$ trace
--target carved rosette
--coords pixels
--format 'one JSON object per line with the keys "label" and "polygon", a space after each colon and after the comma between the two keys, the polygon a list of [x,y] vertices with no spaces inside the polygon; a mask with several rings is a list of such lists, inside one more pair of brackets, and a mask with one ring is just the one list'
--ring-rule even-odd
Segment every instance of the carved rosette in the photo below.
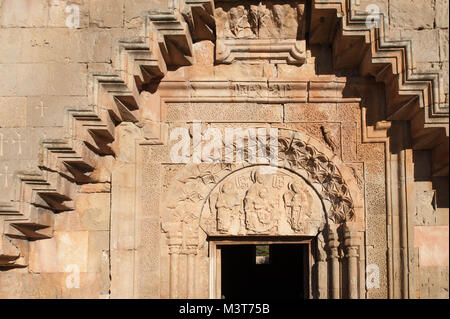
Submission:
{"label": "carved rosette", "polygon": [[320,184],[323,189],[324,198],[331,203],[331,207],[328,213],[328,217],[336,223],[342,223],[348,220],[352,220],[354,216],[354,208],[352,199],[348,187],[343,179],[341,174],[336,166],[327,156],[320,152],[312,146],[301,140],[283,137],[279,139],[279,145],[280,161],[290,167],[294,167],[299,166],[305,170],[308,174],[308,178],[313,182]]}

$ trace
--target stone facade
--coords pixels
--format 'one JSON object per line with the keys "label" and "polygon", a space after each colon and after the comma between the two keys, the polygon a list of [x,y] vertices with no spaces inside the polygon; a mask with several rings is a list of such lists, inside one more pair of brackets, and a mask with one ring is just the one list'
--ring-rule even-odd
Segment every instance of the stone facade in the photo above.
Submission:
{"label": "stone facade", "polygon": [[[0,1],[0,182],[0,298],[220,298],[220,246],[231,240],[297,240],[309,246],[309,282],[305,296],[312,298],[448,298],[448,158],[448,0],[295,0],[240,1],[228,0],[110,0],[44,1],[6,0]],[[212,136],[220,136],[215,145],[232,146],[238,155],[239,143],[227,141],[228,132],[270,132],[275,130],[278,155],[274,167],[263,161],[257,141],[248,135],[242,139],[247,148],[242,162],[224,160],[225,153],[202,155]],[[182,137],[173,132],[185,132],[190,159],[199,154],[203,162],[174,163],[171,155]]]}

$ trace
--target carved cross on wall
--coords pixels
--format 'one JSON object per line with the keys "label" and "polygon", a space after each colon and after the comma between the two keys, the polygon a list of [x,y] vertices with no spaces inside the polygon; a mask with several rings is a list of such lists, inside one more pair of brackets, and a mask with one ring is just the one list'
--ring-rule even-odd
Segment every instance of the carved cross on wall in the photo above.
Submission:
{"label": "carved cross on wall", "polygon": [[26,141],[23,137],[22,139],[22,135],[18,133],[16,133],[17,135],[17,139],[13,139],[12,142],[14,144],[18,143],[18,154],[21,155],[22,153],[22,143],[25,144],[26,142]]}
{"label": "carved cross on wall", "polygon": [[4,167],[4,173],[0,172],[0,176],[5,178],[3,185],[6,189],[8,186],[8,178],[9,176],[13,176],[13,174],[8,172],[8,167],[6,164]]}
{"label": "carved cross on wall", "polygon": [[3,133],[0,133],[0,157],[4,156],[4,144],[7,144],[8,142],[7,138],[6,140]]}
{"label": "carved cross on wall", "polygon": [[44,117],[44,109],[50,108],[46,105],[45,106],[42,100],[40,102],[40,105],[36,106],[36,109],[40,109],[41,117]]}

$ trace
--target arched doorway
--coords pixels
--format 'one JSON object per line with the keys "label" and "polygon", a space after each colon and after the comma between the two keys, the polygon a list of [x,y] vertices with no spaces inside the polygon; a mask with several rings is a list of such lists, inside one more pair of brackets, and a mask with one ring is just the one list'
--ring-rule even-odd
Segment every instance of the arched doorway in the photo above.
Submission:
{"label": "arched doorway", "polygon": [[[297,259],[289,274],[298,279],[291,290],[296,297],[309,298],[336,298],[345,297],[356,298],[360,297],[361,277],[364,267],[358,257],[363,244],[359,237],[364,231],[361,215],[363,206],[355,181],[343,164],[329,160],[330,152],[320,143],[299,132],[280,129],[279,143],[280,149],[278,166],[256,165],[246,162],[228,166],[218,163],[187,164],[172,177],[173,183],[164,195],[163,229],[166,234],[169,296],[173,298],[195,297],[198,292],[207,289],[209,298],[222,298],[223,290],[233,294],[242,282],[227,286],[221,284],[223,276],[238,275],[232,265],[242,256],[242,270],[252,274],[246,284],[247,290],[255,292],[255,283],[258,272],[270,274],[270,281],[280,274],[280,266],[290,261],[281,257],[281,252],[294,251]],[[255,251],[257,246],[267,246],[273,255],[274,266],[256,268]],[[198,270],[201,264],[206,267],[209,274]]]}

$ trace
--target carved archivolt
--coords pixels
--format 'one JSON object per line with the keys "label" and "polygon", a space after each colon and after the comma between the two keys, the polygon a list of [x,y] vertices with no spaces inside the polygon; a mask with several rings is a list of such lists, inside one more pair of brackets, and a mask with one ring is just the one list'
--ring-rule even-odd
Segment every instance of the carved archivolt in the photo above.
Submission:
{"label": "carved archivolt", "polygon": [[331,206],[328,217],[336,223],[340,223],[353,219],[355,213],[352,199],[350,194],[349,189],[336,165],[324,154],[320,152],[313,146],[308,144],[304,141],[293,138],[289,139],[285,138],[280,138],[279,143],[281,157],[284,157],[284,164],[292,168],[297,167],[301,167],[308,173],[308,177],[311,182],[319,184],[322,188],[323,198],[330,202]]}
{"label": "carved archivolt", "polygon": [[[197,232],[200,226],[207,235],[248,235],[255,234],[278,235],[316,235],[323,225],[329,222],[339,224],[355,219],[354,197],[358,197],[356,182],[350,180],[355,185],[350,189],[339,170],[345,169],[344,165],[337,166],[337,160],[323,145],[320,152],[317,147],[320,143],[298,132],[280,130],[278,141],[279,149],[277,168],[268,170],[268,165],[255,165],[247,161],[238,164],[212,163],[188,164],[180,170],[166,194],[166,212],[162,217],[163,229],[170,232],[174,229],[183,236]],[[346,178],[351,178],[349,173]]]}

